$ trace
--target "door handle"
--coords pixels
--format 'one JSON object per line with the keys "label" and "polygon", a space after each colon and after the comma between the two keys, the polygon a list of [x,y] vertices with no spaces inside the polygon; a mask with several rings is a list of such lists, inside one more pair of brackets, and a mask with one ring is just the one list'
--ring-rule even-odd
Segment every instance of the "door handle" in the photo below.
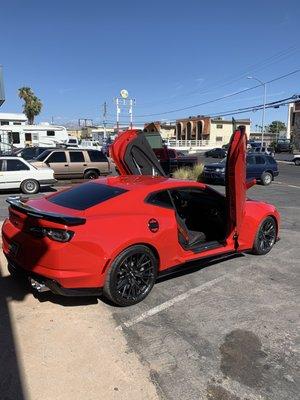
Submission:
{"label": "door handle", "polygon": [[67,167],[69,165],[67,164],[63,165]]}
{"label": "door handle", "polygon": [[87,166],[87,164],[83,164],[83,166]]}

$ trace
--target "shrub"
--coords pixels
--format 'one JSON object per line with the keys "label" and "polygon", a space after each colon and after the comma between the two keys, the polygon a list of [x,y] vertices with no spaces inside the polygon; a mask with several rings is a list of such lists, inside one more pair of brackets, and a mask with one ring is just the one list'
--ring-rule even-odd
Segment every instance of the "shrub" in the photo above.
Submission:
{"label": "shrub", "polygon": [[173,173],[173,178],[178,179],[188,180],[197,181],[201,181],[201,176],[204,168],[204,164],[196,164],[195,166],[191,168],[185,167],[180,168]]}

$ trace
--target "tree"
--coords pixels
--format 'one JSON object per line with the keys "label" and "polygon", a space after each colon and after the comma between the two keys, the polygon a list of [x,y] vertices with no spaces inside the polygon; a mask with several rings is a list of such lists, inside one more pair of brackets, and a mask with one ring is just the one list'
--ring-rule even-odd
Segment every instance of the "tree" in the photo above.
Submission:
{"label": "tree", "polygon": [[34,122],[34,117],[40,114],[42,107],[42,103],[40,99],[39,100],[30,87],[21,87],[18,91],[19,98],[20,98],[24,101],[23,110],[28,120],[28,122],[31,126]]}
{"label": "tree", "polygon": [[272,133],[278,133],[282,131],[286,131],[286,124],[281,121],[274,120],[268,127],[268,131]]}

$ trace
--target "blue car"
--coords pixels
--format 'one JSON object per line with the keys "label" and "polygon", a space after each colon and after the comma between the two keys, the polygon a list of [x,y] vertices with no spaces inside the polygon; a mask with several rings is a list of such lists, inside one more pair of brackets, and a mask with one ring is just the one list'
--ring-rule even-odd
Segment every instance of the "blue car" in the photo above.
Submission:
{"label": "blue car", "polygon": [[[247,169],[246,171],[248,180],[255,178],[258,181],[263,185],[267,186],[273,181],[275,177],[279,175],[278,166],[276,160],[272,156],[264,154],[247,154]],[[224,159],[219,163],[214,163],[205,165],[204,170],[202,176],[205,182],[216,183],[225,183],[225,175],[226,159]]]}

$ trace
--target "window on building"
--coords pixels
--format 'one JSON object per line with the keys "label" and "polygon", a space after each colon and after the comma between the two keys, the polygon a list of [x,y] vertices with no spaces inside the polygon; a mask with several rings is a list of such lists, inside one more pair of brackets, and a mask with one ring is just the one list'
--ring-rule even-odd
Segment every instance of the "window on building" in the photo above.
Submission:
{"label": "window on building", "polygon": [[46,161],[48,162],[46,163],[62,163],[66,162],[66,157],[65,152],[53,152]]}
{"label": "window on building", "polygon": [[82,152],[71,152],[69,153],[70,157],[70,162],[84,162],[84,156]]}
{"label": "window on building", "polygon": [[21,125],[21,122],[13,122],[13,125]]}
{"label": "window on building", "polygon": [[20,134],[17,132],[13,132],[12,135],[12,140],[13,144],[19,144],[20,142]]}
{"label": "window on building", "polygon": [[2,125],[9,125],[9,121],[5,121],[1,120],[0,123]]}
{"label": "window on building", "polygon": [[216,127],[218,129],[223,129],[223,125],[221,124],[217,124]]}
{"label": "window on building", "polygon": [[216,139],[217,142],[222,142],[223,141],[223,137],[219,136],[217,136]]}
{"label": "window on building", "polygon": [[6,166],[7,171],[16,171],[29,170],[29,167],[22,162],[21,160],[17,160],[13,159],[11,160],[7,159],[7,168]]}
{"label": "window on building", "polygon": [[47,136],[55,136],[55,131],[51,130],[47,130]]}
{"label": "window on building", "polygon": [[32,139],[31,133],[25,133],[25,141],[31,141]]}

